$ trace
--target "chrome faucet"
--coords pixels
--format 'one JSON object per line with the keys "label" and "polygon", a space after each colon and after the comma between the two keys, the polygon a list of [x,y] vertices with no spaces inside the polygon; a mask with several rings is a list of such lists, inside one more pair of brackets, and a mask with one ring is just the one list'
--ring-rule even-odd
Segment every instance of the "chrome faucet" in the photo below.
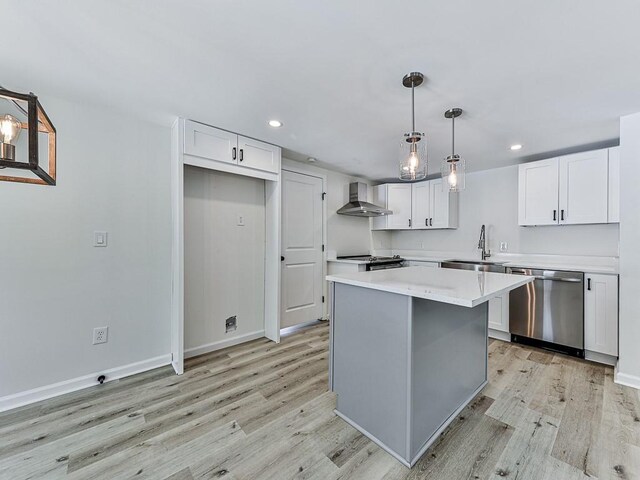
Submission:
{"label": "chrome faucet", "polygon": [[477,248],[482,250],[481,255],[483,261],[490,257],[492,255],[491,254],[490,250],[486,250],[486,244],[485,225],[483,224],[481,228],[480,238],[479,239],[478,246]]}

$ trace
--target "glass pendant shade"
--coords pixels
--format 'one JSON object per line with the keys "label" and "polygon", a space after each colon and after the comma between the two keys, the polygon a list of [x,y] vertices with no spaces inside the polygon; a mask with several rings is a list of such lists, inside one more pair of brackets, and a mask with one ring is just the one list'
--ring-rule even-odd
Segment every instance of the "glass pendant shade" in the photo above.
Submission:
{"label": "glass pendant shade", "polygon": [[427,145],[425,139],[420,139],[420,137],[411,137],[400,143],[400,148],[399,171],[399,179],[406,181],[411,181],[425,179],[427,172]]}
{"label": "glass pendant shade", "polygon": [[455,154],[446,157],[442,164],[441,170],[442,180],[443,178],[442,187],[444,191],[458,192],[465,189],[465,162],[463,158]]}

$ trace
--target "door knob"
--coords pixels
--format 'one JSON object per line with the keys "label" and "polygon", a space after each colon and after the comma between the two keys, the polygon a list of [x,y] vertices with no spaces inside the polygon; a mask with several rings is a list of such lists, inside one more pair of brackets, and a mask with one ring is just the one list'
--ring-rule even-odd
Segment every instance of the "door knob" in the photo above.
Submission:
{"label": "door knob", "polygon": [[281,256],[281,261],[284,261],[285,259],[285,257],[283,256]]}

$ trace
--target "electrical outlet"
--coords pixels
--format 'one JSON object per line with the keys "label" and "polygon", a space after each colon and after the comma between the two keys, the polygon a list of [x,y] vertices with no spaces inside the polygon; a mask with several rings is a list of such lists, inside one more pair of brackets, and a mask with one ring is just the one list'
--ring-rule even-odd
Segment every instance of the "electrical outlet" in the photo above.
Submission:
{"label": "electrical outlet", "polygon": [[500,248],[499,246],[500,252],[507,252],[508,250],[508,243],[503,241],[500,242]]}
{"label": "electrical outlet", "polygon": [[245,219],[243,215],[238,215],[237,218],[237,226],[244,226],[245,224]]}
{"label": "electrical outlet", "polygon": [[228,333],[236,330],[237,328],[237,318],[236,316],[232,316],[228,318],[227,318],[225,322],[225,333]]}
{"label": "electrical outlet", "polygon": [[94,345],[98,344],[107,343],[108,341],[108,327],[104,326],[106,327],[100,327],[94,328],[93,333],[93,343]]}

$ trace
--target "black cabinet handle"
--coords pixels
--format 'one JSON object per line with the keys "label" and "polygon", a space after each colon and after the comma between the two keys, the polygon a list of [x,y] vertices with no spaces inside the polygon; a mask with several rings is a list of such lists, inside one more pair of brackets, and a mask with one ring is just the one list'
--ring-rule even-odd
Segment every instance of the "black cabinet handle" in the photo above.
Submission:
{"label": "black cabinet handle", "polygon": [[434,219],[430,218],[430,225],[432,228],[433,224],[433,220]]}
{"label": "black cabinet handle", "polygon": [[239,149],[239,161],[242,162],[243,160],[243,149]]}
{"label": "black cabinet handle", "polygon": [[587,290],[590,291],[591,291],[591,278],[588,278],[587,281]]}
{"label": "black cabinet handle", "polygon": [[557,210],[554,209],[553,212],[553,220],[556,221],[557,219]]}
{"label": "black cabinet handle", "polygon": [[429,226],[429,220],[427,217],[425,220],[425,226]]}
{"label": "black cabinet handle", "polygon": [[565,220],[564,215],[564,209],[561,209],[561,221],[564,221]]}
{"label": "black cabinet handle", "polygon": [[408,224],[410,228],[412,223],[411,220],[411,219],[408,219]]}
{"label": "black cabinet handle", "polygon": [[237,151],[236,147],[233,147],[232,150],[232,159],[235,160],[236,160],[236,149]]}

